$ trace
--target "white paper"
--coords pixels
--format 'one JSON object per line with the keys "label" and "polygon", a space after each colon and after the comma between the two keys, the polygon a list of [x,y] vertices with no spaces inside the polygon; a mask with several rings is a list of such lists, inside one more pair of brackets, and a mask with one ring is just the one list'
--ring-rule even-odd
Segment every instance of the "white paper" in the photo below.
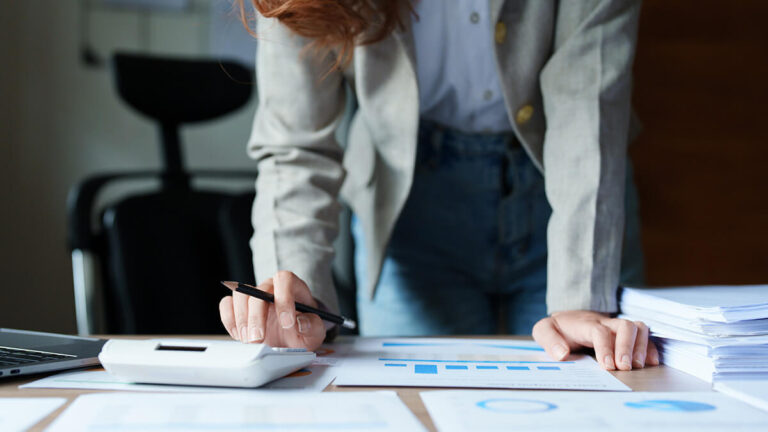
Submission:
{"label": "white paper", "polygon": [[441,391],[421,392],[421,397],[438,430],[442,432],[465,431],[550,431],[554,432],[601,431],[675,432],[684,431],[768,431],[768,414],[735,400],[713,392],[689,393],[681,392],[647,393],[556,392],[506,391],[479,391]]}
{"label": "white paper", "polygon": [[240,388],[149,384],[140,384],[125,382],[114,377],[105,371],[87,371],[63,373],[51,376],[19,386],[23,389],[37,388],[80,389],[161,392],[184,392],[189,393],[212,392],[230,392],[234,391],[251,392],[280,390],[309,391],[320,392],[332,382],[336,375],[336,371],[327,366],[317,366],[313,365],[258,388]]}
{"label": "white paper", "polygon": [[675,339],[714,347],[756,345],[768,345],[768,334],[743,335],[735,336],[711,336],[695,330],[690,330],[685,328],[677,327],[668,320],[666,315],[656,314],[652,316],[632,314],[622,314],[618,317],[634,321],[642,321],[650,328],[652,336]]}
{"label": "white paper", "polygon": [[755,319],[726,323],[684,318],[677,315],[663,314],[656,310],[641,307],[626,301],[621,301],[621,309],[623,314],[632,317],[638,317],[644,321],[655,321],[662,320],[665,325],[676,328],[700,334],[707,337],[715,338],[720,337],[749,336],[764,335],[768,334],[768,319]]}
{"label": "white paper", "polygon": [[420,431],[424,428],[393,392],[342,392],[338,393],[310,393],[236,394],[128,394],[120,393],[82,395],[49,427],[48,432],[105,431],[118,430],[122,432],[143,431],[225,431],[266,430],[295,431],[367,430],[386,431]]}
{"label": "white paper", "polygon": [[724,381],[716,383],[712,388],[727,395],[738,399],[762,410],[768,411],[768,379],[762,380],[740,381]]}
{"label": "white paper", "polygon": [[0,398],[0,431],[9,432],[23,431],[33,426],[59,407],[66,402],[66,398]]}
{"label": "white paper", "polygon": [[709,382],[724,379],[768,379],[768,357],[765,346],[728,346],[715,348],[672,339],[655,339],[656,346],[661,354],[663,363],[668,366],[676,368]]}
{"label": "white paper", "polygon": [[553,361],[535,342],[484,339],[374,338],[359,338],[340,369],[334,384],[342,386],[393,386],[448,387],[592,390],[630,391],[628,387],[603,369],[589,356],[575,355],[563,362]]}
{"label": "white paper", "polygon": [[663,288],[623,288],[621,302],[686,319],[703,320],[728,323],[737,321],[768,318],[768,285],[747,285],[743,286],[706,286]]}

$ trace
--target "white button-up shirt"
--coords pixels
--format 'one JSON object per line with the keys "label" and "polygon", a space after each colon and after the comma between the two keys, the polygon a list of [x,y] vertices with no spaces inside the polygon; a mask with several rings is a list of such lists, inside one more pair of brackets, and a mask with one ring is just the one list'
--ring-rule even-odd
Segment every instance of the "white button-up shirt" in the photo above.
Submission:
{"label": "white button-up shirt", "polygon": [[504,132],[512,129],[504,102],[496,63],[494,41],[488,0],[421,0],[414,3],[419,18],[412,17],[419,87],[420,109],[422,117],[465,132]]}

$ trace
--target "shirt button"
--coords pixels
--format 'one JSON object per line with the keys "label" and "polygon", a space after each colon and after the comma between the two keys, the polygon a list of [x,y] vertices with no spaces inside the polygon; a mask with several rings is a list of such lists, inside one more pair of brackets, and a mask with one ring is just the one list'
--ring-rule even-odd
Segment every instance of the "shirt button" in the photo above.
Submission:
{"label": "shirt button", "polygon": [[470,22],[475,24],[479,22],[480,21],[480,17],[479,13],[475,12],[472,12],[470,15]]}
{"label": "shirt button", "polygon": [[506,25],[502,22],[498,22],[495,27],[495,43],[500,44],[504,43],[506,37],[507,31]]}
{"label": "shirt button", "polygon": [[533,106],[529,105],[525,105],[518,110],[516,114],[516,118],[515,119],[517,123],[521,125],[527,123],[531,118],[533,116],[534,110]]}
{"label": "shirt button", "polygon": [[483,94],[483,99],[487,101],[491,99],[493,96],[493,92],[490,90],[486,90]]}

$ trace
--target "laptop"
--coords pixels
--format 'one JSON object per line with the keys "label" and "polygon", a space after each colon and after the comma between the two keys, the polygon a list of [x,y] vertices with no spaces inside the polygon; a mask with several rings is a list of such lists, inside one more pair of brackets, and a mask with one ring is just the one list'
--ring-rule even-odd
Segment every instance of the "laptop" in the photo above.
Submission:
{"label": "laptop", "polygon": [[92,366],[100,364],[97,357],[106,341],[102,339],[70,336],[65,335],[0,328],[0,379],[8,377]]}

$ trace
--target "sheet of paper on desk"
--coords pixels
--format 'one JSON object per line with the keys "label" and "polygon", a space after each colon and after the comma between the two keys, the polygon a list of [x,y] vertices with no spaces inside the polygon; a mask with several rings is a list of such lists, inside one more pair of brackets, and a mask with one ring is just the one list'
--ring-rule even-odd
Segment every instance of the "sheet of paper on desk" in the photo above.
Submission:
{"label": "sheet of paper on desk", "polygon": [[590,356],[574,356],[562,362],[552,361],[540,346],[531,341],[519,341],[484,339],[376,338],[359,338],[339,369],[334,385],[349,386],[397,386],[503,388],[631,391],[628,387],[603,369]]}
{"label": "sheet of paper on desk", "polygon": [[185,392],[189,393],[212,392],[224,392],[241,391],[245,392],[281,390],[306,391],[320,392],[332,382],[336,375],[336,371],[331,367],[314,365],[255,389],[216,387],[190,386],[143,384],[127,383],[114,378],[105,371],[85,371],[64,373],[51,376],[20,386],[21,389],[34,388],[84,389],[156,392]]}
{"label": "sheet of paper on desk", "polygon": [[433,391],[419,393],[438,430],[445,432],[474,430],[492,431],[527,430],[563,432],[606,430],[647,432],[712,431],[768,431],[768,414],[735,400],[714,392],[687,393],[683,392],[647,393],[554,392],[464,390],[466,391]]}
{"label": "sheet of paper on desk", "polygon": [[717,391],[738,399],[763,410],[768,412],[768,380],[745,381],[741,380],[736,380],[732,381],[722,381],[714,384],[713,388]]}
{"label": "sheet of paper on desk", "polygon": [[33,426],[59,407],[66,402],[66,398],[0,398],[0,431],[9,432],[24,431]]}
{"label": "sheet of paper on desk", "polygon": [[424,428],[394,392],[336,392],[309,394],[287,393],[225,394],[127,394],[123,393],[93,394],[81,396],[52,424],[48,432],[64,432],[121,430],[121,432],[179,430],[211,431],[256,430],[303,431],[329,431],[333,430],[420,431]]}

